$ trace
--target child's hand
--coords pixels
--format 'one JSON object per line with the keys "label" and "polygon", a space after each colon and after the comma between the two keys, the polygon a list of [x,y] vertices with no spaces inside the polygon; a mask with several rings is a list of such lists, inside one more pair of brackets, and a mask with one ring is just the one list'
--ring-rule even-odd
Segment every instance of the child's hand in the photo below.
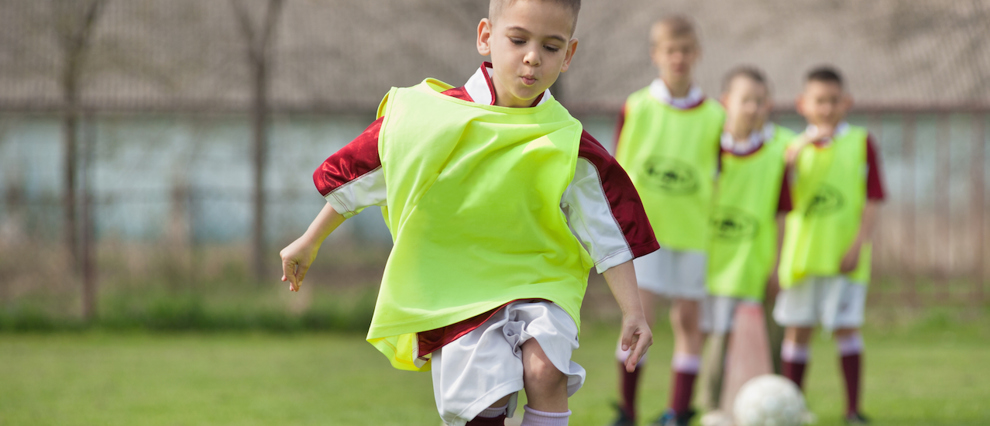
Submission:
{"label": "child's hand", "polygon": [[281,281],[290,283],[289,287],[290,291],[298,291],[303,280],[309,268],[315,259],[317,255],[320,245],[312,243],[305,236],[298,239],[280,251],[280,255],[282,262],[283,275]]}
{"label": "child's hand", "polygon": [[840,264],[840,273],[850,273],[857,268],[860,257],[860,252],[861,244],[857,240],[844,256]]}
{"label": "child's hand", "polygon": [[653,343],[652,338],[652,333],[643,315],[633,316],[632,317],[624,315],[620,340],[621,347],[623,351],[630,350],[630,354],[625,363],[626,372],[633,372],[642,357]]}

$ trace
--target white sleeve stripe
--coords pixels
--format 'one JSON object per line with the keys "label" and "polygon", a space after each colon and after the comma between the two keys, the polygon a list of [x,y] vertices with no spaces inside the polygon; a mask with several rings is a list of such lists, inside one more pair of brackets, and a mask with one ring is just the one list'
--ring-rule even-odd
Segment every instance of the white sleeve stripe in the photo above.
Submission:
{"label": "white sleeve stripe", "polygon": [[336,188],[324,197],[335,210],[346,218],[354,216],[364,209],[374,205],[385,205],[387,198],[387,194],[383,170],[380,166]]}
{"label": "white sleeve stripe", "polygon": [[573,233],[589,252],[599,273],[617,265],[633,259],[633,253],[618,222],[613,214],[604,190],[598,170],[588,159],[578,158],[574,179],[565,191],[562,201],[562,207]]}

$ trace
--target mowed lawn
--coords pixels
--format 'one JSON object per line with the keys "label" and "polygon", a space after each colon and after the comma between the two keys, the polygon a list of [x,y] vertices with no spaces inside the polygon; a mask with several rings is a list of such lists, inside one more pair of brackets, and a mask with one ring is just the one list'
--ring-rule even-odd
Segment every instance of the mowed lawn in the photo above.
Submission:
{"label": "mowed lawn", "polygon": [[[285,335],[242,333],[186,333],[180,334],[87,332],[54,334],[0,334],[0,425],[440,425],[434,406],[429,374],[396,371],[357,334],[302,333]],[[976,324],[961,333],[948,326],[890,330],[870,329],[866,335],[865,409],[877,425],[990,425],[990,336],[985,325]],[[611,418],[615,395],[614,328],[588,325],[575,359],[589,371],[586,386],[571,399],[572,425],[605,425]],[[816,341],[806,394],[820,425],[837,425],[844,402],[834,343],[821,337]],[[644,382],[641,410],[651,421],[666,405],[671,338],[668,330],[659,328]]]}

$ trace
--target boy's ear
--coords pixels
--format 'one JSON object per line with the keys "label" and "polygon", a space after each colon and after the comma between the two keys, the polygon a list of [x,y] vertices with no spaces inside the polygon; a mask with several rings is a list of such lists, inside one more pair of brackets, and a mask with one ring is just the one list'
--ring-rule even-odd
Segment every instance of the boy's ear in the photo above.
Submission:
{"label": "boy's ear", "polygon": [[477,51],[483,56],[489,56],[491,53],[491,46],[492,28],[491,21],[487,18],[483,18],[480,22],[478,27],[477,44]]}
{"label": "boy's ear", "polygon": [[804,114],[802,102],[803,98],[803,94],[799,94],[796,99],[795,102],[795,109],[798,114],[803,116]]}
{"label": "boy's ear", "polygon": [[565,59],[561,68],[561,72],[566,72],[572,59],[573,59],[575,53],[578,45],[578,41],[576,38],[572,38],[568,43],[568,44],[565,48],[566,50],[565,55]]}

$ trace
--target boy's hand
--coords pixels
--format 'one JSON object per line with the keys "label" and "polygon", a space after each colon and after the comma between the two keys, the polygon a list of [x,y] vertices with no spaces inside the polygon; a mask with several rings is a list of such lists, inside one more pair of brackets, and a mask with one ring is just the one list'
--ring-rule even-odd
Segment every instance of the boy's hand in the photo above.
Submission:
{"label": "boy's hand", "polygon": [[321,245],[312,243],[304,236],[296,240],[279,252],[282,262],[283,275],[281,281],[288,281],[290,291],[298,291],[305,276],[309,268],[315,259]]}
{"label": "boy's hand", "polygon": [[648,349],[652,344],[652,333],[646,321],[645,317],[641,315],[630,317],[624,315],[620,340],[621,347],[623,351],[630,350],[631,352],[625,363],[626,372],[631,372],[635,371],[637,365]]}
{"label": "boy's hand", "polygon": [[857,240],[844,256],[840,264],[840,273],[850,273],[857,268],[860,256],[861,243]]}

